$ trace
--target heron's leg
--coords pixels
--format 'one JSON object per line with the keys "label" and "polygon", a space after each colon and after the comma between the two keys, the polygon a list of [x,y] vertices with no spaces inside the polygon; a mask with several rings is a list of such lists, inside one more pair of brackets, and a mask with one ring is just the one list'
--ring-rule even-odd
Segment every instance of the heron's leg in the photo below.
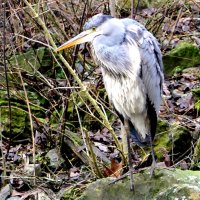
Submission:
{"label": "heron's leg", "polygon": [[152,164],[150,170],[150,177],[152,177],[154,173],[154,171],[156,167],[155,152],[154,153],[153,143],[151,135],[150,136],[150,144],[151,152],[152,160]]}
{"label": "heron's leg", "polygon": [[133,177],[133,171],[131,159],[131,152],[130,137],[130,131],[129,124],[128,120],[125,120],[124,122],[124,126],[127,138],[127,143],[128,159],[128,163],[130,178],[130,190],[132,191],[134,190]]}

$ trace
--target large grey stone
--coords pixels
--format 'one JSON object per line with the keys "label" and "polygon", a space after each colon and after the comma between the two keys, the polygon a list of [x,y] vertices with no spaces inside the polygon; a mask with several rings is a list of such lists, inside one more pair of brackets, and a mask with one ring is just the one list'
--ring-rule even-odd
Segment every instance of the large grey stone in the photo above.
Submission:
{"label": "large grey stone", "polygon": [[196,171],[191,171],[187,170],[183,171],[176,169],[155,169],[155,176],[151,179],[149,175],[148,170],[134,175],[135,192],[130,191],[129,186],[129,179],[127,178],[121,181],[119,181],[114,184],[110,184],[113,180],[112,178],[108,178],[100,179],[90,184],[83,194],[78,200],[128,200],[132,199],[137,200],[146,200],[144,199],[153,200],[182,200],[180,199],[189,200],[200,200],[200,172]]}

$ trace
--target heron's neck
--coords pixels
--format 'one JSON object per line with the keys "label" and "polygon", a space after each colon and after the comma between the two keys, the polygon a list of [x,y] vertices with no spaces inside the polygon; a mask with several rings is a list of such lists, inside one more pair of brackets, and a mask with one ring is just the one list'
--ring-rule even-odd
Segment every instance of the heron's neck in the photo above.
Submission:
{"label": "heron's neck", "polygon": [[110,46],[105,45],[105,42],[104,44],[100,44],[96,45],[93,44],[94,52],[98,60],[103,64],[103,68],[109,72],[110,72],[115,75],[121,75],[126,76],[128,75],[133,76],[131,75],[136,76],[139,74],[140,66],[140,58],[138,50],[135,48],[131,49],[123,43],[118,45]]}

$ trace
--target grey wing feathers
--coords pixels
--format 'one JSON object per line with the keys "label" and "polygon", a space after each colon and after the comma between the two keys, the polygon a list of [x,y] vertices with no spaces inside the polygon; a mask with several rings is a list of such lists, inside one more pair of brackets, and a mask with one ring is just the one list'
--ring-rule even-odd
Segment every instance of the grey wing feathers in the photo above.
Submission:
{"label": "grey wing feathers", "polygon": [[127,33],[131,38],[135,40],[135,41],[138,46],[141,58],[141,78],[143,82],[146,89],[146,92],[148,97],[152,103],[157,113],[158,113],[161,99],[162,88],[163,76],[163,70],[162,55],[160,50],[159,45],[156,39],[151,33],[146,30],[144,26],[134,20],[129,19],[131,20],[127,20],[124,24],[126,28]]}
{"label": "grey wing feathers", "polygon": [[145,38],[143,42],[144,49],[140,49],[141,61],[142,79],[146,88],[147,94],[150,100],[153,104],[156,111],[158,114],[161,98],[162,85],[163,79],[163,75],[162,71],[163,69],[161,53],[157,45],[157,42],[153,36],[148,33],[149,37]]}

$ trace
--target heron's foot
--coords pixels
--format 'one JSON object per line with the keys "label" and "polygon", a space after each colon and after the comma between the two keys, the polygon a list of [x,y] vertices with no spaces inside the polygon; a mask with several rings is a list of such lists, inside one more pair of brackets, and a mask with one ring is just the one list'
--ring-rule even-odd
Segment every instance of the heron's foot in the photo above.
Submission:
{"label": "heron's foot", "polygon": [[155,152],[154,151],[152,139],[150,134],[150,145],[151,149],[152,163],[150,170],[150,177],[151,179],[154,174],[154,171],[156,167]]}
{"label": "heron's foot", "polygon": [[128,172],[124,174],[118,178],[117,178],[109,183],[110,184],[114,184],[119,181],[125,178],[129,175],[129,172]]}
{"label": "heron's foot", "polygon": [[154,174],[154,172],[157,166],[155,159],[154,159],[150,168],[150,178],[152,178]]}
{"label": "heron's foot", "polygon": [[128,175],[130,178],[130,191],[134,191],[133,175],[133,172],[134,171],[130,170],[124,174],[120,177],[114,180],[110,183],[108,184],[114,184],[119,181],[127,177]]}
{"label": "heron's foot", "polygon": [[130,184],[130,191],[134,191],[134,187],[133,178],[133,172],[131,167],[129,170]]}

